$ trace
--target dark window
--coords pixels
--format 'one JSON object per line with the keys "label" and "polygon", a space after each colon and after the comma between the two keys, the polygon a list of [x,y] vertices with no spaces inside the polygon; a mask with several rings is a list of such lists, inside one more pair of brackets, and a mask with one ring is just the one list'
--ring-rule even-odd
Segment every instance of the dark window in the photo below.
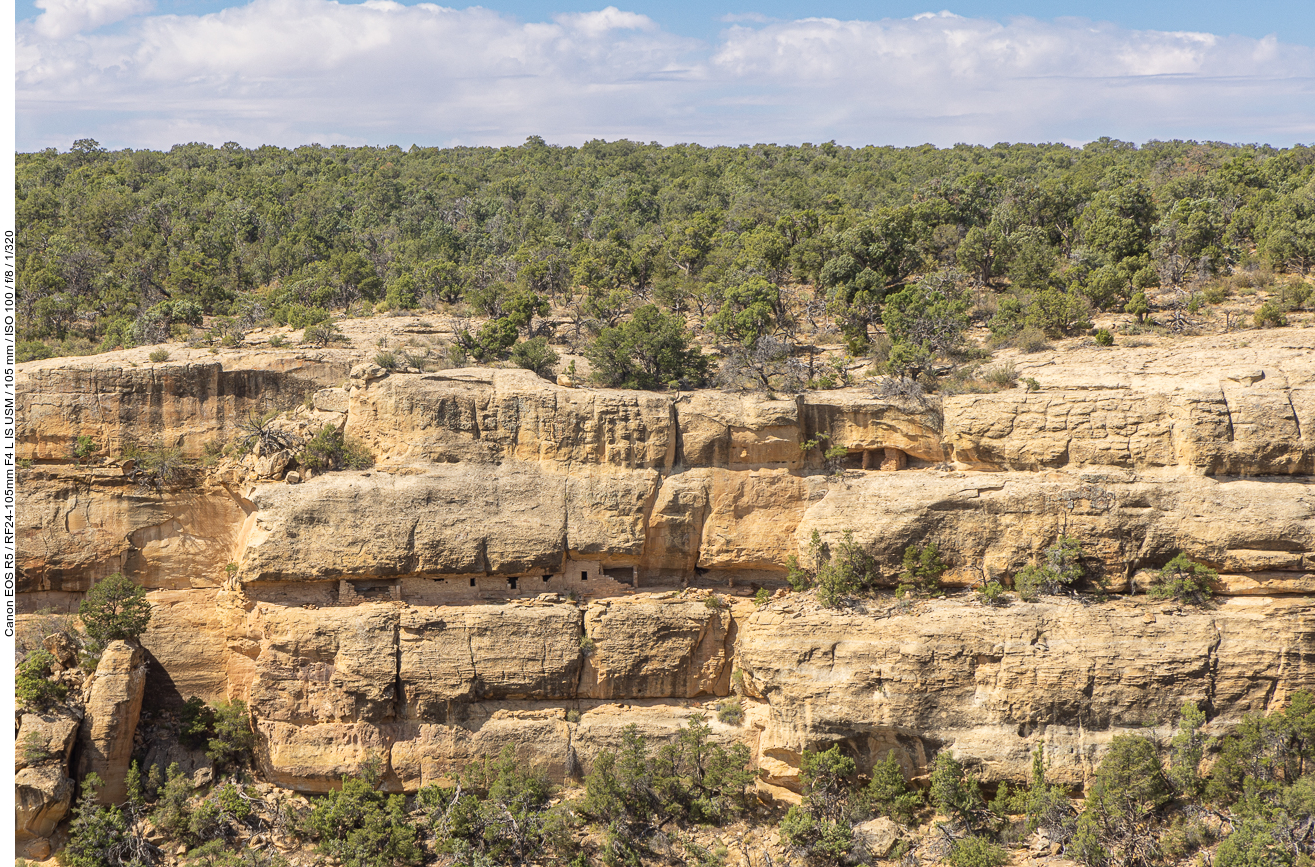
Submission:
{"label": "dark window", "polygon": [[508,578],[508,585],[509,589],[517,589],[517,583],[518,579],[516,577]]}
{"label": "dark window", "polygon": [[469,578],[469,586],[471,587],[475,587],[476,585],[476,580],[475,578],[471,578],[470,580]]}
{"label": "dark window", "polygon": [[586,581],[588,577],[588,572],[586,571],[582,571],[581,574],[581,581]]}
{"label": "dark window", "polygon": [[542,581],[546,583],[546,582],[550,581],[551,575],[548,574],[544,574],[546,575],[542,576]]}

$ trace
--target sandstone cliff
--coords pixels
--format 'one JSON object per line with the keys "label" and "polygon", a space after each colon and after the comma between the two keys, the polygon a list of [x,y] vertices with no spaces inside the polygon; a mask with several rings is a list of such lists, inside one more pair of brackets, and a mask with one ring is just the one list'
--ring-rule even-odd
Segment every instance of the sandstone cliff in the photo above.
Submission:
{"label": "sandstone cliff", "polygon": [[[1312,684],[1312,508],[1315,336],[1290,329],[1136,347],[1080,348],[1013,359],[1040,388],[915,400],[860,387],[784,398],[563,388],[516,369],[383,374],[345,351],[225,354],[132,369],[110,356],[24,364],[20,374],[20,499],[20,565],[24,607],[71,606],[94,580],[119,569],[149,588],[157,616],[141,641],[148,658],[147,705],[173,705],[192,695],[249,701],[266,779],[302,791],[323,791],[372,756],[383,759],[390,788],[412,790],[508,743],[559,778],[575,773],[633,722],[658,735],[738,692],[749,707],[744,726],[714,725],[718,738],[744,738],[779,792],[796,786],[801,751],[842,741],[866,764],[895,749],[908,775],[921,775],[937,749],[952,749],[990,779],[1023,778],[1030,749],[1044,742],[1059,778],[1080,786],[1114,733],[1171,722],[1184,700],[1200,701],[1220,727]],[[851,531],[893,584],[904,547],[931,540],[947,555],[953,585],[1006,580],[1064,532],[1083,541],[1087,569],[1119,595],[1137,590],[1139,573],[1181,552],[1220,570],[1218,605],[1187,611],[1135,594],[1098,604],[1088,597],[986,609],[967,595],[907,606],[882,598],[836,612],[794,595],[757,608],[741,595],[782,587],[789,556],[805,554],[813,534],[832,544]],[[201,467],[207,443],[227,441],[247,412],[279,408],[291,430],[337,425],[374,454],[372,469],[285,477],[287,458],[237,456]],[[146,492],[126,477],[119,456],[125,438],[178,445],[199,463],[174,487]],[[800,447],[821,437],[848,450],[838,474],[826,474],[821,449]],[[102,448],[92,461],[72,463],[70,441],[88,435]]]}

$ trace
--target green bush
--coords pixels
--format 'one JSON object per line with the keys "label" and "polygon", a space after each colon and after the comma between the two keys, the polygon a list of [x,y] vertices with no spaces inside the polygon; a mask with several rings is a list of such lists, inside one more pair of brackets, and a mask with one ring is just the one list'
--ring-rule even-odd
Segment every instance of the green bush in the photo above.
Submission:
{"label": "green bush", "polygon": [[190,747],[205,746],[207,756],[220,772],[248,766],[256,743],[245,702],[239,700],[219,702],[209,707],[199,698],[194,696],[187,701],[179,714],[181,743]]}
{"label": "green bush", "polygon": [[63,700],[67,693],[67,686],[49,679],[55,662],[54,657],[44,649],[37,649],[30,653],[19,665],[15,673],[15,694],[18,704],[34,710],[44,710],[56,702]]}
{"label": "green bush", "polygon": [[74,440],[71,451],[75,463],[80,464],[88,461],[98,450],[98,445],[92,437],[84,435],[79,435]]}
{"label": "green bush", "polygon": [[1031,602],[1036,600],[1043,594],[1057,594],[1070,591],[1085,574],[1082,560],[1084,553],[1080,541],[1073,537],[1061,536],[1056,543],[1045,550],[1041,562],[1030,564],[1013,577],[1013,584],[1021,599]]}
{"label": "green bush", "polygon": [[[50,751],[47,739],[39,731],[29,731],[17,745],[17,752],[22,761],[28,765],[35,765],[63,757]],[[22,702],[22,696],[18,695],[19,701]]]}
{"label": "green bush", "polygon": [[381,351],[375,355],[374,360],[375,364],[389,371],[393,371],[399,368],[399,360],[396,354],[390,351]]}
{"label": "green bush", "polygon": [[1147,591],[1150,598],[1158,600],[1173,599],[1183,603],[1198,606],[1205,605],[1211,598],[1210,584],[1218,579],[1218,573],[1214,570],[1192,561],[1183,554],[1179,554],[1161,569]]}
{"label": "green bush", "polygon": [[1114,345],[1114,338],[1112,332],[1108,329],[1098,329],[1094,338],[1096,345],[1108,347]]}
{"label": "green bush", "polygon": [[920,545],[910,545],[904,550],[902,569],[896,593],[901,596],[910,594],[922,596],[940,595],[942,591],[941,586],[941,579],[948,567],[941,558],[937,543],[933,541]]}
{"label": "green bush", "polygon": [[1001,867],[1008,861],[1008,853],[1003,847],[983,836],[971,835],[954,841],[946,861],[952,867]]}
{"label": "green bush", "polygon": [[780,825],[781,838],[815,864],[838,865],[844,863],[853,848],[853,821],[861,812],[862,795],[857,790],[854,783],[856,765],[852,758],[844,755],[837,746],[818,752],[805,751],[801,760],[802,802],[790,808]]}
{"label": "green bush", "polygon": [[1150,310],[1149,300],[1145,292],[1139,291],[1134,293],[1128,302],[1124,307],[1124,312],[1131,314],[1136,316],[1139,322],[1144,322]]}
{"label": "green bush", "polygon": [[1253,317],[1254,324],[1258,327],[1284,327],[1288,325],[1288,318],[1282,306],[1272,301],[1265,301],[1256,311]]}
{"label": "green bush", "polygon": [[959,761],[946,749],[937,755],[930,778],[929,796],[932,803],[940,813],[960,821],[971,830],[977,830],[983,826],[986,804],[981,794],[978,779],[966,772]]}
{"label": "green bush", "polygon": [[301,465],[317,472],[346,469],[364,469],[373,465],[374,459],[366,446],[355,439],[346,438],[343,432],[331,424],[326,424],[314,437],[306,441],[297,459]]}
{"label": "green bush", "polygon": [[585,352],[594,367],[593,377],[601,384],[612,387],[650,389],[674,385],[689,387],[700,385],[706,379],[709,361],[692,342],[682,319],[675,315],[663,315],[654,305],[646,305],[637,309],[630,320],[616,327],[604,328]]}
{"label": "green bush", "polygon": [[156,363],[160,363],[168,361],[170,357],[170,353],[166,350],[161,348],[151,351],[148,357],[151,362]]}
{"label": "green bush", "polygon": [[119,806],[101,806],[96,803],[96,796],[103,784],[98,775],[91,773],[82,782],[82,794],[68,827],[68,842],[63,851],[61,861],[67,867],[127,867],[137,862],[124,858],[134,847],[129,838],[128,820]]}
{"label": "green bush", "polygon": [[720,824],[739,814],[746,807],[745,790],[756,776],[749,766],[750,755],[747,746],[738,742],[727,748],[709,742],[711,730],[703,714],[692,714],[674,740],[661,746],[654,755],[635,725],[624,727],[620,751],[601,751],[586,777],[586,795],[578,810],[607,831],[602,856],[605,864],[629,864],[641,858],[648,848],[649,837],[666,821]]}
{"label": "green bush", "polygon": [[821,564],[812,580],[817,592],[817,599],[822,606],[828,608],[838,608],[848,597],[867,592],[875,585],[879,577],[879,569],[874,558],[866,549],[853,541],[852,531],[846,530],[834,550],[822,547],[817,556]]}
{"label": "green bush", "polygon": [[544,378],[551,380],[554,366],[560,360],[558,354],[550,348],[545,337],[538,337],[516,344],[511,350],[511,361],[515,366],[532,371]]}
{"label": "green bush", "polygon": [[305,326],[301,340],[301,344],[320,348],[324,348],[336,343],[344,342],[348,340],[336,323],[327,321]]}
{"label": "green bush", "polygon": [[1148,738],[1132,735],[1116,735],[1088,790],[1084,809],[1078,820],[1070,850],[1075,859],[1090,867],[1105,867],[1112,864],[1146,865],[1159,863],[1158,845],[1152,830],[1156,816],[1173,798],[1172,790],[1161,765],[1154,742]]}
{"label": "green bush", "polygon": [[745,716],[742,701],[738,698],[731,698],[719,703],[717,707],[717,718],[722,724],[740,726]]}
{"label": "green bush", "polygon": [[417,805],[427,813],[427,823],[434,833],[437,848],[458,864],[501,864],[512,865],[550,863],[573,848],[573,842],[566,833],[569,817],[565,811],[550,805],[551,786],[541,770],[526,767],[517,758],[513,747],[506,747],[497,760],[471,764],[461,775],[459,787],[426,786],[417,795]]}
{"label": "green bush", "polygon": [[418,829],[408,818],[403,795],[388,796],[377,790],[377,771],[354,777],[343,777],[341,790],[331,792],[318,800],[302,824],[303,833],[316,845],[320,855],[337,859],[345,867],[408,867],[424,863],[424,852],[418,841]]}
{"label": "green bush", "polygon": [[117,571],[95,585],[89,590],[79,606],[79,615],[90,638],[101,643],[117,640],[135,639],[145,630],[151,619],[151,605],[147,602],[145,590]]}
{"label": "green bush", "polygon": [[485,363],[504,359],[518,338],[519,330],[517,323],[511,319],[505,318],[491,319],[484,323],[474,335],[464,330],[458,331],[456,335],[458,345],[467,353],[478,362]]}
{"label": "green bush", "polygon": [[1007,598],[1005,594],[1005,588],[999,581],[991,580],[976,588],[975,592],[978,600],[984,604],[994,606],[1001,605],[1007,602]]}
{"label": "green bush", "polygon": [[922,795],[909,789],[895,753],[892,749],[882,761],[873,766],[871,779],[864,792],[865,803],[872,813],[888,817],[903,824],[910,824],[923,804]]}
{"label": "green bush", "polygon": [[1296,862],[1290,849],[1285,845],[1280,831],[1276,824],[1261,817],[1251,817],[1241,822],[1233,828],[1232,833],[1220,843],[1213,860],[1214,867],[1289,867]]}

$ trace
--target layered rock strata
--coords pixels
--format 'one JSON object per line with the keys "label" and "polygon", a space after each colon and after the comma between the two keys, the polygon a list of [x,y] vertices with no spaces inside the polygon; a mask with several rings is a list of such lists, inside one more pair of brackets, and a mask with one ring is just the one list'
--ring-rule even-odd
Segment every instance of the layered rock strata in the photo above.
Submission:
{"label": "layered rock strata", "polygon": [[[578,772],[630,722],[657,736],[738,693],[748,709],[745,726],[714,725],[717,737],[748,740],[772,787],[795,787],[802,750],[842,741],[866,764],[895,749],[909,776],[923,773],[936,750],[950,748],[990,779],[1024,778],[1031,748],[1044,742],[1058,778],[1081,785],[1114,733],[1170,724],[1184,700],[1201,702],[1217,727],[1280,705],[1292,691],[1311,687],[1312,419],[1315,337],[1288,330],[1157,348],[1080,349],[1015,359],[1040,388],[937,398],[882,397],[875,389],[848,389],[777,399],[712,393],[660,394],[559,387],[523,371],[478,369],[387,375],[336,352],[234,355],[144,369],[114,368],[114,356],[25,364],[20,374],[20,485],[20,559],[24,606],[72,605],[93,580],[120,569],[150,589],[157,616],[145,636],[148,703],[241,698],[250,703],[265,777],[303,791],[323,791],[371,757],[383,759],[390,788],[410,790],[509,744],[559,778]],[[809,558],[814,538],[834,548],[848,534],[872,552],[884,583],[895,583],[906,546],[936,541],[958,586],[1008,579],[1064,533],[1082,541],[1088,574],[1117,596],[1144,588],[1147,573],[1180,552],[1220,570],[1217,606],[1187,611],[1134,594],[1097,605],[1090,596],[989,609],[966,597],[898,606],[878,600],[833,612],[794,596],[757,608],[735,594],[782,587],[790,557]],[[312,475],[268,454],[193,470],[184,483],[157,493],[136,487],[117,458],[126,437],[175,444],[192,456],[231,436],[245,413],[273,406],[303,433],[335,424],[375,455],[373,469]],[[69,443],[83,435],[106,448],[93,462],[72,463]],[[828,467],[822,452],[837,444],[848,453]]]}

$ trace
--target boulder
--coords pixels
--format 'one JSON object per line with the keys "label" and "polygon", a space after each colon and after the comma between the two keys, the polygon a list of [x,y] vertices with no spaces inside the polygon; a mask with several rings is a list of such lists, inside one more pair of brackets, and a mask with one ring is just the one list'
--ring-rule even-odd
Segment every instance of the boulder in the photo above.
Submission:
{"label": "boulder", "polygon": [[80,756],[78,774],[80,779],[91,773],[98,774],[104,784],[98,795],[98,804],[121,804],[127,796],[125,781],[132,753],[135,732],[147,678],[146,654],[136,641],[112,641],[106,646],[85,694],[85,714],[79,730]]}

